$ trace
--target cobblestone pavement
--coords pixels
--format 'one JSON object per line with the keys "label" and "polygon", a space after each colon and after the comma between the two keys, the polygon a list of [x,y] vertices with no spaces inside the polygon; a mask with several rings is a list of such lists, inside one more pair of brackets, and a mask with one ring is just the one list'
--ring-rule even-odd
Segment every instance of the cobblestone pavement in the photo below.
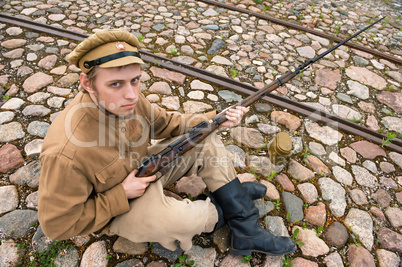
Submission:
{"label": "cobblestone pavement", "polygon": [[[255,201],[261,212],[261,223],[277,235],[290,235],[298,242],[298,251],[286,257],[270,257],[256,253],[248,259],[227,254],[228,229],[224,228],[211,236],[202,235],[195,238],[193,248],[184,254],[182,250],[168,251],[157,244],[135,244],[118,237],[92,234],[56,243],[44,236],[37,219],[37,192],[40,169],[38,157],[42,141],[51,122],[77,93],[79,70],[66,62],[65,57],[78,43],[73,41],[43,34],[12,25],[0,24],[0,83],[3,87],[0,102],[0,266],[48,266],[52,260],[59,266],[170,266],[180,262],[179,256],[188,255],[181,262],[195,261],[195,266],[313,266],[399,266],[402,249],[402,155],[387,148],[388,141],[402,134],[402,79],[401,66],[361,51],[342,47],[330,54],[274,93],[308,104],[388,135],[382,146],[327,126],[277,106],[261,101],[253,106],[240,127],[218,131],[236,165],[240,180],[260,181],[269,188],[264,200]],[[1,13],[20,17],[88,34],[102,28],[124,28],[136,34],[148,50],[261,88],[288,70],[321,53],[333,45],[329,40],[259,19],[249,14],[232,11],[192,0],[126,1],[43,0],[39,1],[0,1]],[[401,3],[389,1],[322,1],[248,1],[226,0],[231,4],[319,30],[340,37],[348,36],[380,16],[387,16],[386,20],[354,39],[358,43],[401,58],[402,20]],[[173,111],[184,112],[201,112],[225,107],[244,97],[235,92],[209,84],[195,78],[169,72],[154,64],[148,64],[142,78],[143,92],[151,102]],[[267,144],[280,130],[291,134],[294,149],[291,158],[283,165],[273,166],[267,156]],[[169,190],[183,197],[196,195],[204,190],[203,185],[193,187],[186,177]]]}

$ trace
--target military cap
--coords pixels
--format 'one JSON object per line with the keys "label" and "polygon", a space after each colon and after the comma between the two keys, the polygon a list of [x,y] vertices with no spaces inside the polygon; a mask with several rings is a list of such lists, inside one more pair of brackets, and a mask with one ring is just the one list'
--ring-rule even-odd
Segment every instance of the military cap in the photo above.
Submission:
{"label": "military cap", "polygon": [[83,73],[88,73],[93,67],[98,66],[103,68],[116,67],[122,66],[134,63],[138,63],[142,64],[144,63],[140,56],[139,51],[141,45],[138,39],[128,31],[116,29],[104,29],[106,30],[101,30],[90,36],[78,45],[68,56],[68,61],[81,69]]}

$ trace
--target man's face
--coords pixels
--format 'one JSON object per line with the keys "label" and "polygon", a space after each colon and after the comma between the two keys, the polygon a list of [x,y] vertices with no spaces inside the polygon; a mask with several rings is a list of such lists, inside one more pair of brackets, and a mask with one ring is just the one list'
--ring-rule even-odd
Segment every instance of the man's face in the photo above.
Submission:
{"label": "man's face", "polygon": [[140,81],[141,71],[140,64],[132,64],[123,67],[103,68],[98,68],[95,80],[91,90],[87,90],[94,101],[99,105],[103,107],[108,111],[116,115],[123,116],[127,116],[132,114],[139,98],[140,90]]}

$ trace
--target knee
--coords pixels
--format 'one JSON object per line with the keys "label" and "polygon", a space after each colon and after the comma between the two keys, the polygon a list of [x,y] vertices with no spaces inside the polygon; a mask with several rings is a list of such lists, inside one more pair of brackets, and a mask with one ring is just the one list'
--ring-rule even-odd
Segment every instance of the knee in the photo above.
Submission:
{"label": "knee", "polygon": [[211,133],[202,143],[202,150],[205,152],[210,152],[210,154],[217,154],[219,155],[226,154],[226,151],[225,146],[218,135],[215,133]]}

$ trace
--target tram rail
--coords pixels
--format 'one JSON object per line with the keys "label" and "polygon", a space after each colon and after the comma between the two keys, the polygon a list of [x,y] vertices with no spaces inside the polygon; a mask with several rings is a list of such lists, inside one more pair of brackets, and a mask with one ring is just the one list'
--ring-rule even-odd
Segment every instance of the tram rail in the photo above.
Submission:
{"label": "tram rail", "polygon": [[[265,14],[253,11],[243,8],[221,2],[210,0],[198,0],[198,1],[228,9],[234,11],[247,14],[281,25],[291,28],[306,32],[326,39],[331,40],[335,43],[339,43],[343,41],[343,39],[329,34],[324,32],[319,31],[290,22],[282,20],[272,16]],[[350,41],[343,45],[365,52],[366,52],[398,64],[402,64],[402,59],[386,53],[381,52],[377,50],[361,45],[355,43]]]}

